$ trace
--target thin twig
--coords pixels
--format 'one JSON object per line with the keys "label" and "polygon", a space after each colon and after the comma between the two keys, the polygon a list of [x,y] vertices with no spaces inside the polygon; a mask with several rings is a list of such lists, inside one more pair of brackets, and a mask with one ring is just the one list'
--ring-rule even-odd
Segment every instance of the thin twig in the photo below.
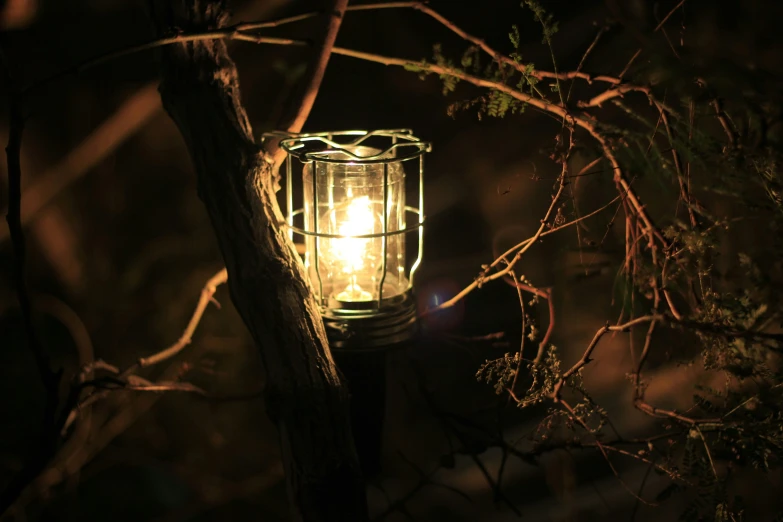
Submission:
{"label": "thin twig", "polygon": [[[587,49],[580,60],[575,71],[577,73],[581,72],[584,63],[597,44],[603,34],[608,30],[608,26],[602,26],[597,33],[592,42]],[[570,99],[574,84],[575,83],[571,83],[566,97],[566,104]]]}
{"label": "thin twig", "polygon": [[124,380],[116,378],[111,378],[95,379],[84,383],[84,387],[93,387],[106,390],[126,390],[157,393],[169,391],[177,391],[181,392],[192,393],[206,397],[209,394],[201,388],[187,382],[165,381],[158,381],[154,382],[137,376],[133,375]]}
{"label": "thin twig", "polygon": [[254,43],[263,43],[279,45],[302,46],[309,46],[307,41],[284,38],[256,36],[238,32],[234,26],[191,34],[180,34],[169,37],[157,39],[104,54],[67,68],[62,71],[24,88],[21,94],[28,95],[37,90],[42,89],[68,76],[81,73],[103,64],[141,52],[175,44],[223,39],[242,41]]}
{"label": "thin twig", "polygon": [[518,352],[517,365],[511,387],[512,390],[516,390],[518,379],[521,372],[522,365],[524,354],[524,350],[526,334],[526,313],[524,299],[521,287],[518,283],[517,277],[513,270],[511,270],[510,275],[514,283],[515,288],[516,288],[520,306],[521,318],[521,335],[520,346]]}
{"label": "thin twig", "polygon": [[702,441],[716,481],[717,482],[720,480],[709,446],[705,437],[701,429],[698,425],[694,425],[694,429],[696,430]]}
{"label": "thin twig", "polygon": [[[58,164],[31,180],[29,185],[22,194],[21,213],[22,226],[27,226],[34,220],[40,210],[49,204],[57,195],[86,174],[99,162],[152,119],[162,108],[158,91],[158,81],[144,85],[128,97],[113,115],[109,117],[64,158]],[[40,87],[66,75],[77,72],[75,68],[69,72],[61,72],[54,78],[46,79],[42,82],[28,87],[27,92]],[[7,229],[0,229],[0,244],[8,238]],[[258,9],[244,9],[246,17]],[[308,16],[317,14],[312,12]]]}
{"label": "thin twig", "polygon": [[[249,22],[239,23],[232,27],[237,31],[244,32],[278,27],[328,14],[328,10],[322,10],[309,12],[278,19],[258,22]],[[402,2],[392,2],[374,3],[350,5],[341,9],[340,12],[350,12],[376,10],[395,8],[410,8],[420,4],[422,2],[414,1],[404,1]]]}
{"label": "thin twig", "polygon": [[21,220],[21,146],[24,121],[19,105],[16,101],[12,101],[10,110],[9,140],[6,149],[8,172],[8,194],[9,200],[6,219],[14,252],[14,278],[17,296],[28,344],[37,365],[40,378],[48,397],[47,401],[54,400],[54,404],[49,405],[49,413],[53,414],[57,398],[57,382],[60,378],[51,370],[49,357],[43,346],[35,328],[26,277],[26,241]]}
{"label": "thin twig", "polygon": [[[535,70],[529,71],[527,64],[514,60],[491,47],[482,39],[468,33],[439,13],[421,1],[399,1],[353,5],[349,5],[345,11],[350,12],[389,9],[412,8],[432,18],[449,30],[464,40],[474,45],[496,61],[500,63],[511,67],[524,75],[539,79],[555,79],[564,80],[581,79],[591,83],[595,81],[617,84],[622,83],[619,79],[608,76],[592,76],[579,70],[568,72],[557,72],[542,70]],[[237,24],[234,28],[238,31],[247,31],[268,28],[278,27],[284,24],[293,23],[318,16],[321,12],[311,12],[276,20],[268,21]]]}
{"label": "thin twig", "polygon": [[644,224],[646,232],[654,235],[664,248],[668,248],[668,242],[657,228],[628,182],[608,140],[598,129],[593,121],[584,117],[572,115],[565,108],[521,92],[502,83],[485,79],[465,73],[458,69],[432,64],[412,62],[412,61],[335,47],[332,52],[342,55],[386,65],[393,65],[425,71],[453,77],[467,82],[477,86],[497,90],[505,93],[522,102],[563,119],[566,123],[576,125],[584,129],[597,141],[613,168],[615,180]]}
{"label": "thin twig", "polygon": [[[453,306],[465,297],[471,292],[479,287],[478,277],[476,280],[461,291],[451,299],[435,307],[426,310],[420,314],[423,317],[430,314]],[[574,225],[603,211],[619,200],[622,196],[617,196],[608,203],[592,212],[583,216],[580,218],[542,232],[539,237],[543,237],[554,233]],[[495,259],[488,268],[493,269],[502,262],[507,262],[508,256],[512,254],[517,250],[525,247],[532,243],[532,238],[528,238],[513,247]],[[488,276],[482,280],[482,284],[506,275],[508,271],[500,271]],[[508,266],[514,266],[510,264]]]}
{"label": "thin twig", "polygon": [[[425,311],[422,315],[426,315],[436,310],[440,310],[451,307],[455,304],[475,288],[486,282],[503,277],[510,272],[522,256],[538,239],[544,235],[545,230],[549,224],[549,220],[560,198],[565,186],[565,177],[568,171],[568,157],[573,147],[573,133],[570,131],[570,144],[562,162],[561,176],[559,177],[557,190],[553,197],[548,209],[540,223],[539,227],[535,234],[521,246],[514,257],[511,261],[506,261],[506,254],[499,257],[476,279],[472,285],[468,287],[451,299],[434,308]],[[485,276],[487,272],[498,265],[502,261],[506,262],[506,267],[489,276]]]}
{"label": "thin twig", "polygon": [[[651,473],[654,468],[654,463],[651,463],[647,468],[639,487],[637,494],[639,498],[643,493],[644,488]],[[630,519],[630,522],[634,522],[639,508],[640,503],[637,499],[634,504]]]}
{"label": "thin twig", "polygon": [[546,299],[548,304],[549,322],[547,329],[544,336],[539,344],[538,351],[535,359],[534,360],[534,364],[540,363],[545,351],[546,347],[549,343],[556,323],[555,318],[555,311],[552,293],[552,289],[550,287],[547,291]]}
{"label": "thin twig", "polygon": [[688,425],[694,426],[700,424],[716,424],[722,421],[718,418],[707,418],[699,419],[688,417],[675,411],[661,408],[653,406],[641,400],[637,400],[633,402],[636,408],[652,417],[661,418],[668,418],[676,420]]}
{"label": "thin twig", "polygon": [[[443,76],[456,78],[478,86],[503,92],[522,102],[558,117],[567,125],[576,125],[586,130],[599,144],[614,170],[615,180],[644,224],[647,233],[654,235],[667,248],[667,241],[655,226],[625,177],[611,146],[592,120],[585,117],[573,115],[564,107],[519,91],[501,82],[487,80],[464,72],[456,68],[418,62],[336,47],[332,47],[333,53],[382,64],[399,66],[420,71],[436,73]],[[157,40],[94,59],[72,69],[66,72],[76,72],[109,60],[143,50],[179,43],[217,39],[228,39],[258,43],[284,45],[307,46],[305,41],[281,38],[261,37],[240,32],[234,26],[195,34],[183,34]],[[559,72],[555,77],[560,78]],[[53,77],[46,81],[53,81]]]}
{"label": "thin twig", "polygon": [[572,418],[589,433],[594,437],[596,448],[599,450],[604,458],[613,474],[620,483],[623,488],[633,496],[636,500],[649,506],[656,506],[657,504],[647,501],[633,491],[622,478],[609,457],[606,447],[592,431],[584,420],[580,417],[578,415],[568,402],[560,400],[560,402],[565,409],[570,413]]}
{"label": "thin twig", "polygon": [[207,306],[211,302],[219,307],[219,303],[213,298],[218,286],[227,282],[227,270],[223,268],[209,279],[202,290],[199,300],[188,324],[179,340],[169,347],[153,355],[139,359],[138,366],[142,368],[157,364],[162,361],[170,358],[177,354],[189,344]]}
{"label": "thin twig", "polygon": [[680,190],[680,195],[687,209],[692,227],[696,228],[698,224],[693,208],[688,188],[686,182],[679,154],[675,146],[674,139],[668,117],[665,111],[661,110],[660,114],[662,122],[666,130],[670,145],[673,160]]}
{"label": "thin twig", "polygon": [[[125,100],[120,107],[54,166],[32,179],[22,194],[21,207],[21,226],[27,226],[33,221],[41,210],[49,204],[69,186],[81,178],[131,136],[142,128],[162,108],[156,82],[146,85]],[[0,244],[8,238],[6,230],[0,228]]]}
{"label": "thin twig", "polygon": [[[213,298],[218,287],[227,281],[227,270],[223,268],[211,277],[205,284],[201,292],[199,300],[187,325],[179,339],[172,345],[152,355],[139,359],[136,363],[121,373],[118,369],[99,360],[91,364],[89,368],[83,368],[79,384],[81,388],[86,382],[85,376],[95,369],[107,370],[118,375],[118,379],[126,380],[139,369],[158,364],[175,356],[191,343],[193,335],[201,320],[206,309],[210,302],[219,306],[218,302]],[[69,412],[61,430],[62,435],[66,434],[85,408],[104,398],[109,394],[110,390],[102,389],[93,392],[77,402]]]}
{"label": "thin twig", "polygon": [[[586,118],[572,115],[563,107],[518,91],[500,82],[492,81],[464,73],[458,69],[432,64],[426,64],[338,47],[333,47],[333,53],[382,64],[418,69],[460,79],[481,87],[495,89],[510,95],[516,99],[559,117],[567,124],[575,124],[583,128],[597,140],[613,167],[615,179],[627,195],[631,204],[644,223],[648,233],[654,234],[662,244],[667,245],[666,240],[655,227],[624,176],[621,168],[609,144],[592,121]],[[178,43],[216,39],[229,39],[257,43],[284,45],[307,46],[305,41],[283,38],[261,37],[239,32],[234,25],[227,28],[195,34],[182,34],[149,42],[91,60],[45,81],[45,83],[65,74],[79,71],[116,58],[140,51]],[[563,77],[580,77],[581,73],[572,75],[568,73]],[[560,73],[551,76],[560,79]],[[630,89],[634,86],[623,86],[624,89]]]}
{"label": "thin twig", "polygon": [[25,123],[22,113],[21,101],[4,54],[0,52],[0,59],[6,84],[10,88],[9,103],[10,120],[8,144],[6,148],[8,179],[8,211],[6,216],[14,254],[14,284],[24,326],[26,341],[35,361],[40,380],[45,392],[45,399],[39,446],[35,447],[22,470],[4,490],[0,496],[0,517],[8,509],[27,483],[41,471],[55,451],[56,445],[56,431],[55,426],[59,397],[58,390],[61,373],[52,370],[49,357],[39,337],[34,323],[31,303],[26,278],[26,254],[25,237],[21,220],[21,183],[22,179],[21,158],[22,137]]}
{"label": "thin twig", "polygon": [[[656,27],[653,32],[656,32],[661,29],[671,16],[678,10],[682,7],[686,0],[680,0],[659,23]],[[619,78],[623,78],[640,54],[642,50],[640,47],[634,54],[619,75],[618,74]]]}
{"label": "thin twig", "polygon": [[549,321],[547,329],[539,344],[536,357],[533,361],[534,364],[538,364],[542,358],[546,347],[549,342],[554,331],[555,323],[555,313],[552,295],[552,287],[542,290],[520,282],[511,280],[509,283],[516,288],[533,294],[546,300],[548,304]]}
{"label": "thin twig", "polygon": [[559,402],[562,388],[570,377],[576,373],[593,360],[592,354],[602,337],[609,332],[625,332],[630,330],[633,326],[645,323],[653,320],[655,316],[649,315],[638,317],[623,324],[611,326],[608,322],[602,328],[598,330],[578,361],[558,379],[550,395],[554,402]]}
{"label": "thin twig", "polygon": [[[314,50],[314,54],[308,65],[304,78],[289,104],[290,109],[281,117],[276,128],[292,133],[300,132],[312,109],[323,79],[328,62],[348,4],[348,0],[334,0],[325,14],[328,18],[323,36]],[[280,164],[286,153],[276,147],[280,140],[274,140],[267,144],[266,151],[273,156],[276,164]]]}
{"label": "thin twig", "polygon": [[711,104],[715,110],[717,119],[718,119],[727,137],[730,149],[735,149],[738,141],[736,132],[730,123],[728,118],[724,110],[720,99],[717,98],[713,100]]}
{"label": "thin twig", "polygon": [[644,390],[641,377],[641,373],[648,356],[651,345],[652,338],[657,322],[656,320],[652,320],[650,323],[646,334],[642,352],[635,366],[634,376],[635,390],[635,397],[641,399],[644,395]]}
{"label": "thin twig", "polygon": [[653,93],[649,87],[631,84],[622,84],[607,90],[595,96],[587,101],[580,101],[577,103],[578,107],[583,108],[601,107],[604,102],[621,97],[625,94],[631,92],[639,92],[651,97]]}

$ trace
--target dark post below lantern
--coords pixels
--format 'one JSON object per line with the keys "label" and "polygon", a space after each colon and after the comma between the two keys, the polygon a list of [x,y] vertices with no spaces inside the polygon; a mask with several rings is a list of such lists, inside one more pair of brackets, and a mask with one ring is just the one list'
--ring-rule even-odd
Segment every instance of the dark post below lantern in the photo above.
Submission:
{"label": "dark post below lantern", "polygon": [[355,444],[363,474],[368,479],[378,475],[381,468],[381,456],[386,396],[386,351],[363,352],[353,352],[337,351],[333,353],[337,365],[345,379],[351,395],[350,404],[350,415]]}
{"label": "dark post below lantern", "polygon": [[[381,130],[377,131],[342,131],[308,134],[284,135],[279,145],[289,154],[286,161],[286,225],[292,238],[295,233],[304,237],[304,263],[322,314],[329,342],[338,367],[345,378],[351,395],[350,409],[355,443],[365,478],[371,478],[379,473],[386,391],[386,352],[403,344],[414,336],[417,328],[413,281],[423,255],[423,160],[431,145],[418,139],[408,130]],[[406,165],[418,163],[418,208],[406,206]],[[302,166],[302,208],[293,210],[293,169],[295,164]],[[405,250],[405,233],[418,232],[417,256],[409,265]]]}

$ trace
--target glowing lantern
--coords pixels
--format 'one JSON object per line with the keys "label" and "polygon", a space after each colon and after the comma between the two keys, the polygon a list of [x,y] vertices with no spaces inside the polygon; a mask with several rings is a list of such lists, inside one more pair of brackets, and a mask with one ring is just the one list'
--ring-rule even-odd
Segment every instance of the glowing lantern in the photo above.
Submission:
{"label": "glowing lantern", "polygon": [[[402,341],[410,337],[415,329],[415,303],[412,297],[412,281],[422,258],[423,242],[423,157],[431,148],[430,144],[419,140],[409,130],[383,130],[379,131],[345,131],[287,136],[279,144],[289,154],[286,163],[286,223],[291,235],[297,234],[305,237],[304,262],[323,316],[332,348],[354,349],[377,348]],[[302,207],[294,210],[293,173],[296,162],[302,166]],[[406,206],[406,180],[410,177],[418,180],[418,208]],[[418,233],[416,258],[406,257],[406,235],[410,232]],[[406,176],[406,168],[411,165],[418,167],[417,176]]]}

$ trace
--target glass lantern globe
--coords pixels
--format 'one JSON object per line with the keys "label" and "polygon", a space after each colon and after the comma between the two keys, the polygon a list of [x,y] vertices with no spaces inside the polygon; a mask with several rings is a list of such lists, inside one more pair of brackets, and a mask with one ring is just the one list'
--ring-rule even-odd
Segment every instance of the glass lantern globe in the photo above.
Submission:
{"label": "glass lantern globe", "polygon": [[[415,303],[412,297],[412,279],[422,259],[423,235],[423,157],[431,148],[430,144],[419,140],[409,130],[347,131],[287,136],[279,144],[288,154],[286,170],[286,224],[290,232],[304,237],[304,262],[333,347],[364,349],[392,344],[408,338],[415,327]],[[293,209],[293,158],[299,159],[302,173],[302,208]],[[418,208],[406,206],[406,180],[418,178]],[[406,233],[418,233],[418,251],[414,261],[406,254]],[[406,176],[407,164],[418,165],[418,176]],[[294,226],[297,217],[302,226]]]}

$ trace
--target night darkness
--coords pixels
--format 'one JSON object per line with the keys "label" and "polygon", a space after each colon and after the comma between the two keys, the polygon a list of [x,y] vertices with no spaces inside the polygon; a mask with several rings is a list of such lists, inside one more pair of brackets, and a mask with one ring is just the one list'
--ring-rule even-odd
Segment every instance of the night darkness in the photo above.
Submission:
{"label": "night darkness", "polygon": [[[328,414],[334,389],[318,387],[332,367],[304,343],[277,359],[270,350],[309,325],[285,300],[292,295],[264,258],[271,240],[249,236],[264,227],[231,221],[257,219],[259,204],[221,205],[220,189],[238,168],[251,175],[255,152],[232,163],[234,122],[224,131],[209,123],[226,111],[225,101],[205,94],[174,123],[160,99],[159,82],[176,84],[189,70],[182,56],[158,46],[76,70],[86,60],[155,40],[164,5],[207,4],[206,0],[0,0],[2,62],[0,140],[9,145],[8,162],[0,161],[0,211],[10,219],[0,225],[0,506],[0,521],[187,521],[366,520],[587,522],[592,520],[757,522],[783,520],[780,465],[783,454],[783,205],[782,4],[772,1],[538,0],[433,0],[425,6],[346,12],[334,45],[410,62],[402,68],[333,53],[303,131],[410,129],[434,147],[426,156],[424,254],[411,298],[420,313],[413,338],[382,350],[335,353],[336,364],[348,388],[357,461],[324,455],[348,424]],[[257,143],[294,109],[324,26],[323,15],[253,33],[308,42],[304,46],[225,41],[238,73],[239,97]],[[324,0],[228,0],[229,24],[321,11],[336,2]],[[202,296],[205,309],[179,354],[143,368],[137,363],[180,340]],[[25,120],[20,152],[21,211],[15,208],[14,115]],[[246,284],[201,288],[225,266]],[[448,28],[450,22],[505,57],[492,57]],[[230,246],[254,241],[263,254],[246,259]],[[367,498],[347,507],[352,475]],[[445,310],[431,311],[472,286],[476,287]],[[25,247],[15,233],[15,219],[21,219]],[[194,75],[212,87],[224,79]],[[291,439],[307,447],[290,456]],[[284,429],[286,414],[303,421]],[[407,204],[418,197],[408,179]],[[299,479],[314,489],[298,496]],[[283,399],[289,382],[297,399]],[[414,235],[405,244],[416,255]]]}

